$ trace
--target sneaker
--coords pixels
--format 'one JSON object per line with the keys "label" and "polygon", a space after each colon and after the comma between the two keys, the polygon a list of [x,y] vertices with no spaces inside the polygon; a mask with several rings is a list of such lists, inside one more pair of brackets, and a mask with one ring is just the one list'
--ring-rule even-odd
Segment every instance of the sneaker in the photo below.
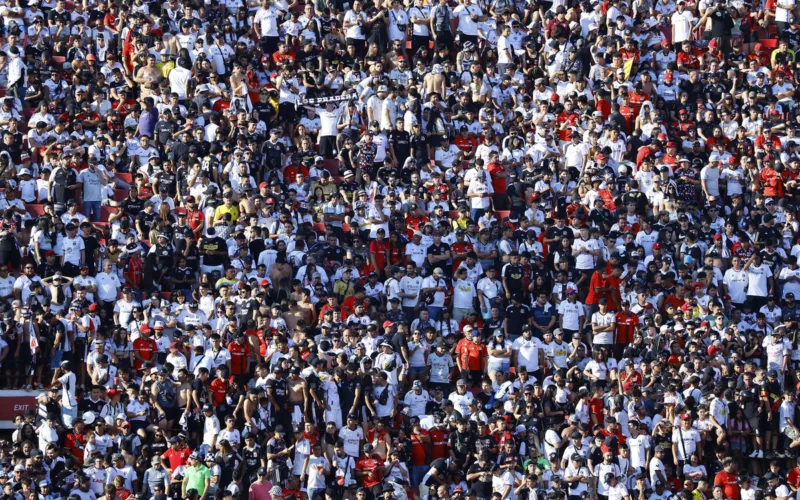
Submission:
{"label": "sneaker", "polygon": [[32,391],[32,385],[29,384],[24,387],[24,390],[28,392]]}
{"label": "sneaker", "polygon": [[773,451],[767,451],[765,457],[765,458],[769,460],[773,459],[778,458],[777,454]]}
{"label": "sneaker", "polygon": [[757,458],[758,454],[758,450],[753,450],[749,456],[749,458]]}
{"label": "sneaker", "polygon": [[765,457],[764,452],[763,450],[758,450],[758,454],[757,454],[756,458],[761,459],[763,459]]}

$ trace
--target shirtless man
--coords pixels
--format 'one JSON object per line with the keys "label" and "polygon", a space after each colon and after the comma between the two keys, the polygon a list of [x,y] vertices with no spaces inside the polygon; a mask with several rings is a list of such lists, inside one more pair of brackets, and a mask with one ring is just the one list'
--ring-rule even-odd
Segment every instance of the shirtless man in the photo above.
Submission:
{"label": "shirtless man", "polygon": [[233,68],[233,72],[230,78],[231,98],[230,108],[233,110],[245,110],[249,112],[253,109],[250,104],[248,94],[248,87],[244,71],[240,64],[235,64]]}
{"label": "shirtless man", "polygon": [[429,96],[433,93],[437,93],[441,96],[446,95],[446,80],[443,74],[443,69],[441,64],[434,64],[433,67],[432,72],[426,75],[424,79],[424,91],[426,96]]}
{"label": "shirtless man", "polygon": [[253,434],[258,434],[260,421],[259,406],[258,400],[263,391],[262,388],[255,387],[248,390],[247,396],[242,406],[243,415],[245,422],[245,430],[246,430]]}
{"label": "shirtless man", "polygon": [[139,69],[139,70],[133,79],[135,83],[142,84],[140,88],[142,89],[141,98],[147,97],[153,94],[152,88],[145,84],[157,82],[162,75],[161,71],[156,66],[156,57],[153,55],[148,55],[146,60],[147,60],[146,66]]}
{"label": "shirtless man", "polygon": [[300,424],[303,420],[304,414],[304,410],[306,406],[307,388],[306,382],[300,376],[300,371],[299,367],[294,366],[289,370],[290,375],[287,381],[287,386],[289,399],[289,403],[292,413],[292,424]]}

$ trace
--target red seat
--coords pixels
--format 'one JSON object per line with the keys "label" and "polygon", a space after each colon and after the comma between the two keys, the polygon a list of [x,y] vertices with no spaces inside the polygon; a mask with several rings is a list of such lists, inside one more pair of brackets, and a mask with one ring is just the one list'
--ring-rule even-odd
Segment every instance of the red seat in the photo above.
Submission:
{"label": "red seat", "polygon": [[502,211],[496,211],[494,212],[494,216],[500,224],[502,222],[503,218],[506,218],[510,216],[510,211],[504,210],[500,210]]}
{"label": "red seat", "polygon": [[29,214],[34,218],[38,217],[44,214],[44,209],[42,204],[26,204],[26,208]]}
{"label": "red seat", "polygon": [[335,177],[339,176],[339,161],[334,159],[325,159],[323,165],[323,167],[328,170],[331,176]]}
{"label": "red seat", "polygon": [[778,43],[778,39],[760,39],[758,43],[760,43],[762,47],[763,52],[770,58],[772,53],[777,47]]}
{"label": "red seat", "polygon": [[344,224],[343,222],[342,227],[343,232],[348,233],[350,232],[350,225],[348,224]]}
{"label": "red seat", "polygon": [[161,292],[161,294],[162,297],[167,300],[170,300],[172,292],[166,291]]}
{"label": "red seat", "polygon": [[315,223],[313,227],[314,231],[318,232],[319,233],[324,234],[326,229],[326,225],[323,223]]}
{"label": "red seat", "polygon": [[457,210],[449,210],[448,213],[449,218],[453,219],[457,219],[459,216],[459,211]]}
{"label": "red seat", "polygon": [[127,190],[119,189],[115,189],[114,192],[114,200],[117,202],[122,202],[128,196],[128,192]]}
{"label": "red seat", "polygon": [[[108,222],[103,221],[99,222],[94,222],[93,225],[99,229],[105,230],[110,228],[110,223]],[[107,207],[102,207],[105,208]]]}
{"label": "red seat", "polygon": [[115,176],[116,177],[125,182],[129,184],[133,182],[132,178],[132,174],[128,173],[116,173]]}
{"label": "red seat", "polygon": [[105,206],[101,206],[101,221],[107,223],[111,214],[119,212],[117,211],[119,210],[115,207]]}

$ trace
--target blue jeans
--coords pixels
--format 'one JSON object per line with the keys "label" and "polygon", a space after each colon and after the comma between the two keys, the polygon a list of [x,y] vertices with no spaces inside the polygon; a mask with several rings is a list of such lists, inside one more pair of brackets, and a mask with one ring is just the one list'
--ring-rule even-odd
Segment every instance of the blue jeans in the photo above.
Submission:
{"label": "blue jeans", "polygon": [[74,422],[77,417],[78,413],[77,407],[75,407],[68,409],[62,407],[62,421],[64,426],[70,429],[73,427]]}
{"label": "blue jeans", "polygon": [[309,489],[307,490],[308,498],[310,500],[324,500],[325,494],[324,496],[325,488],[312,488],[314,489]]}
{"label": "blue jeans", "polygon": [[412,466],[411,475],[411,484],[413,488],[418,488],[429,467],[430,466],[425,465],[421,466]]}
{"label": "blue jeans", "polygon": [[97,222],[101,220],[100,219],[101,201],[84,201],[84,215],[88,218],[93,222]]}
{"label": "blue jeans", "polygon": [[61,349],[56,349],[52,358],[51,361],[50,365],[51,369],[54,369],[59,367],[63,357],[64,351]]}
{"label": "blue jeans", "polygon": [[433,306],[429,305],[427,306],[427,310],[429,313],[429,321],[434,322],[438,321],[439,316],[443,308],[440,306]]}

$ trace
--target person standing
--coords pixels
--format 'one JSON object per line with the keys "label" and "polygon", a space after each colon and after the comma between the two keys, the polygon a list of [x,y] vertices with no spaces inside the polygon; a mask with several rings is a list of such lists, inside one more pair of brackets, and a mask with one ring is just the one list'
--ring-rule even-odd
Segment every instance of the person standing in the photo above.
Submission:
{"label": "person standing", "polygon": [[448,4],[447,0],[440,0],[439,4],[434,7],[431,11],[430,20],[430,26],[436,46],[452,48],[454,43],[453,30],[454,32],[454,19],[453,14]]}
{"label": "person standing", "polygon": [[267,479],[267,470],[262,467],[257,470],[257,480],[251,484],[248,493],[248,500],[271,500],[271,496],[270,492],[274,485]]}

